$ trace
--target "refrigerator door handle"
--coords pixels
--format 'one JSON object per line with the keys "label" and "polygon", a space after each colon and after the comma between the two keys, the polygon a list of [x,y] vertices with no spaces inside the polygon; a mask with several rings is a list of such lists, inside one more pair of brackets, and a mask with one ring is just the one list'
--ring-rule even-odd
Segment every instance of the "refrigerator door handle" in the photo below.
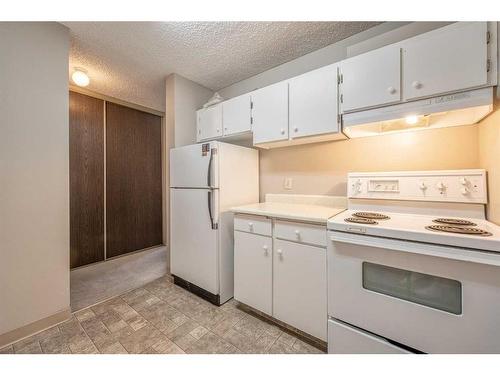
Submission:
{"label": "refrigerator door handle", "polygon": [[214,222],[212,210],[212,200],[213,202],[212,195],[212,191],[208,191],[208,210],[211,224],[211,228],[214,230],[218,229],[218,224]]}
{"label": "refrigerator door handle", "polygon": [[210,151],[210,157],[208,166],[207,177],[207,185],[210,189],[212,186],[212,166],[213,158],[215,151],[216,150],[212,148]]}

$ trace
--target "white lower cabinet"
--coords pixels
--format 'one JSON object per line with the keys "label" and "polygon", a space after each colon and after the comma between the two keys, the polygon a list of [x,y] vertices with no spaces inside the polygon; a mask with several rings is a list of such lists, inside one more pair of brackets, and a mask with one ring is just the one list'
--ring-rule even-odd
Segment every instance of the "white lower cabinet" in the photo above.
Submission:
{"label": "white lower cabinet", "polygon": [[326,252],[324,248],[306,245],[275,239],[273,255],[273,316],[278,319],[316,337],[326,341],[327,335],[327,298],[326,287],[327,283],[326,268]]}
{"label": "white lower cabinet", "polygon": [[238,231],[235,231],[234,236],[234,298],[239,301],[269,315],[272,315],[272,238],[270,237]]}
{"label": "white lower cabinet", "polygon": [[[256,234],[255,230],[271,235],[269,232],[259,226],[262,221],[271,221],[258,216],[244,215],[235,215],[234,249],[234,299],[243,303],[300,330],[324,341],[327,341],[327,278],[326,247],[299,243],[303,239],[318,239],[318,231],[323,231],[326,239],[326,227],[324,226],[273,220],[273,229],[272,236]],[[291,229],[297,238],[293,237],[289,240],[278,239],[279,236],[288,236]]]}

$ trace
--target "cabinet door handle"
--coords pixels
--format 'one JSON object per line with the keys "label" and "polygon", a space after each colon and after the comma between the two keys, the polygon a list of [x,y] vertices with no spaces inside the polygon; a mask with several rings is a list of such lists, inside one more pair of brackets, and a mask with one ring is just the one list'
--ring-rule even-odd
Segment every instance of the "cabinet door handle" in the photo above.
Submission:
{"label": "cabinet door handle", "polygon": [[266,245],[264,245],[263,248],[265,254],[267,255],[268,251],[268,246]]}
{"label": "cabinet door handle", "polygon": [[389,93],[390,94],[395,94],[397,90],[393,87],[392,86],[387,89],[387,90]]}
{"label": "cabinet door handle", "polygon": [[280,132],[283,136],[285,134],[285,130],[282,128],[280,131]]}
{"label": "cabinet door handle", "polygon": [[295,230],[294,232],[297,237],[300,237],[300,231],[299,230]]}
{"label": "cabinet door handle", "polygon": [[412,84],[412,85],[415,89],[419,89],[423,86],[422,85],[419,81],[414,81]]}
{"label": "cabinet door handle", "polygon": [[277,253],[281,258],[283,254],[283,253],[282,249],[277,249]]}

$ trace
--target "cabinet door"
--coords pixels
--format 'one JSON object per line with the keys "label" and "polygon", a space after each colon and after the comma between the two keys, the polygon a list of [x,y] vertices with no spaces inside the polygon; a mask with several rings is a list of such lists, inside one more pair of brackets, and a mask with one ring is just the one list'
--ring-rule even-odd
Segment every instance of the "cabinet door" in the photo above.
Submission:
{"label": "cabinet door", "polygon": [[249,94],[242,95],[229,100],[222,103],[223,123],[223,135],[227,136],[241,133],[251,131],[251,99]]}
{"label": "cabinet door", "polygon": [[342,98],[341,103],[341,109],[343,112],[356,110],[368,107],[378,106],[401,101],[400,82],[400,76],[401,72],[400,61],[400,47],[391,45],[350,58],[345,60],[340,63],[340,68],[342,76],[341,91]]}
{"label": "cabinet door", "polygon": [[329,133],[338,133],[340,130],[338,120],[338,88],[337,65],[335,64],[323,68],[312,71],[292,79],[289,82],[289,120],[290,138],[294,138]]}
{"label": "cabinet door", "polygon": [[252,113],[253,121],[253,143],[256,144],[284,140],[288,139],[288,82],[281,82],[276,84],[257,90],[251,94],[253,105]]}
{"label": "cabinet door", "polygon": [[405,99],[413,99],[486,85],[487,81],[487,22],[459,22],[451,25],[408,40],[403,46],[403,94]]}
{"label": "cabinet door", "polygon": [[326,249],[318,247],[299,244],[281,240],[275,240],[273,270],[273,316],[278,319],[318,338],[326,341],[327,333],[327,312]]}
{"label": "cabinet door", "polygon": [[216,138],[222,136],[222,104],[220,104],[197,111],[197,142]]}
{"label": "cabinet door", "polygon": [[272,316],[272,238],[238,231],[235,231],[234,236],[234,298],[239,301],[267,314]]}

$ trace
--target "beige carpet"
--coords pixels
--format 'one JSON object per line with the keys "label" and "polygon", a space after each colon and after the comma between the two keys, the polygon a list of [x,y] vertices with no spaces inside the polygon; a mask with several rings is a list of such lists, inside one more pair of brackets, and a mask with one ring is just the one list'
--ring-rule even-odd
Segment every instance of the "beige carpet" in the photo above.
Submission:
{"label": "beige carpet", "polygon": [[70,285],[71,307],[73,312],[77,311],[128,291],[142,286],[160,277],[164,276],[167,272],[167,251],[165,246],[162,246],[103,262],[73,270],[70,274]]}

